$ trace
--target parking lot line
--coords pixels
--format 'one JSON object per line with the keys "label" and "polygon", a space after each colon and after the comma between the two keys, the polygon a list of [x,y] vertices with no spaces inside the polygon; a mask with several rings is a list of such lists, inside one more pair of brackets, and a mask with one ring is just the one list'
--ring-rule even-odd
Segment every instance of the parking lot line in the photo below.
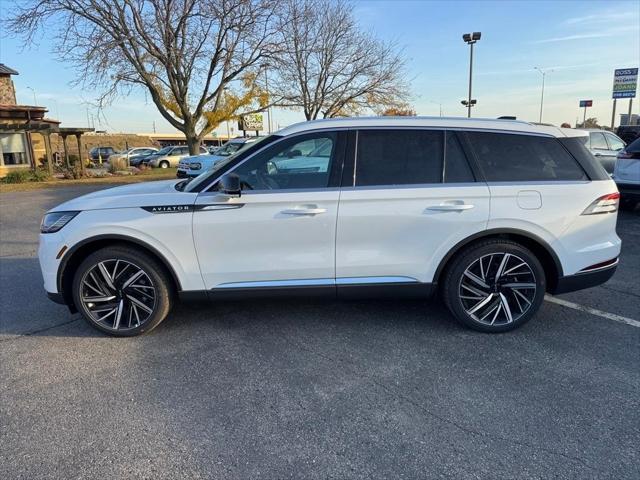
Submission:
{"label": "parking lot line", "polygon": [[588,313],[622,323],[636,327],[640,327],[640,321],[626,317],[581,305],[568,301],[549,295],[545,295],[545,300],[563,306]]}

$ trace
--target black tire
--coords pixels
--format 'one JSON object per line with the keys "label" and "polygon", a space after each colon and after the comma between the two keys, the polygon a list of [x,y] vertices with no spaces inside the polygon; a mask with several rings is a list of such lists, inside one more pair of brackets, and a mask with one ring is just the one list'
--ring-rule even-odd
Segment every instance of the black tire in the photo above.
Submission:
{"label": "black tire", "polygon": [[[172,301],[172,283],[171,279],[159,262],[144,252],[136,248],[123,245],[103,248],[89,255],[80,265],[75,273],[72,285],[74,302],[76,307],[90,325],[106,333],[116,336],[136,336],[150,331],[159,325],[169,313]],[[101,271],[100,264],[107,270],[111,285],[105,276],[98,276]],[[99,316],[106,315],[111,307],[117,311],[100,322]],[[126,284],[137,275],[139,280]],[[87,299],[96,299],[94,303]],[[139,274],[137,268],[144,273]]]}
{"label": "black tire", "polygon": [[159,167],[163,169],[165,169],[169,168],[170,165],[168,161],[162,161],[159,163]]}
{"label": "black tire", "polygon": [[[510,331],[523,325],[537,313],[543,301],[546,288],[546,280],[544,270],[540,262],[529,249],[513,241],[498,239],[490,239],[473,244],[456,255],[446,269],[441,292],[444,302],[456,320],[473,329],[484,332],[495,333]],[[500,265],[505,257],[507,265],[501,270],[508,275],[500,275],[499,279],[494,278],[500,270]],[[489,316],[481,318],[487,311]],[[514,269],[520,263],[526,264]],[[495,323],[489,323],[493,317]],[[480,309],[470,314],[476,308]]]}

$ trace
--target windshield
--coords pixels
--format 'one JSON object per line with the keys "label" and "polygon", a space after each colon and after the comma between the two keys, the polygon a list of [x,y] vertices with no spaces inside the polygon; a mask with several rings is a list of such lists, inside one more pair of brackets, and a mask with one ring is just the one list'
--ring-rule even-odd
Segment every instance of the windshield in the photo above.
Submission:
{"label": "windshield", "polygon": [[239,143],[241,142],[228,142],[216,151],[216,155],[227,156],[231,155],[239,150],[243,146],[247,145],[247,142]]}
{"label": "windshield", "polygon": [[165,147],[155,153],[158,154],[163,154],[161,155],[167,154],[170,152],[173,147],[171,146],[167,147]]}
{"label": "windshield", "polygon": [[[242,147],[237,149],[226,158],[214,164],[212,168],[184,184],[177,184],[183,186],[179,189],[187,192],[195,191],[200,185],[204,185],[212,179],[216,177],[218,171],[222,170],[236,159],[237,155],[247,150],[251,147],[260,145],[267,139],[273,139],[277,137],[273,136],[270,136],[268,137],[262,137],[255,141],[242,143],[235,143],[235,146]],[[223,148],[230,144],[227,142]]]}

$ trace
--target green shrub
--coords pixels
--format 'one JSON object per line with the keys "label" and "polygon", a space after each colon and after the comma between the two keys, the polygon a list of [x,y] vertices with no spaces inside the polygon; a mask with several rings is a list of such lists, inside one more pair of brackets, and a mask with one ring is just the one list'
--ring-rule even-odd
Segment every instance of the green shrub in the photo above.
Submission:
{"label": "green shrub", "polygon": [[2,180],[5,183],[13,184],[22,183],[29,181],[31,174],[30,170],[25,169],[23,170],[18,170],[9,172]]}
{"label": "green shrub", "polygon": [[35,170],[30,172],[30,176],[29,180],[33,182],[41,182],[46,181],[50,179],[50,176],[47,170],[41,169],[39,168]]}

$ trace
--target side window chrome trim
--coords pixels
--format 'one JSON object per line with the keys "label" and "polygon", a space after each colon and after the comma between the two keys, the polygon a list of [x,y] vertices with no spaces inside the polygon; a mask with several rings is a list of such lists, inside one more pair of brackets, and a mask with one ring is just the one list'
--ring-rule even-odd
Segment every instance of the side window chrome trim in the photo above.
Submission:
{"label": "side window chrome trim", "polygon": [[394,189],[392,190],[423,189],[434,189],[453,188],[476,187],[486,186],[485,182],[464,182],[462,183],[438,183],[416,184],[381,185],[369,186],[363,186],[343,187],[342,191],[352,191],[375,190],[387,190]]}

